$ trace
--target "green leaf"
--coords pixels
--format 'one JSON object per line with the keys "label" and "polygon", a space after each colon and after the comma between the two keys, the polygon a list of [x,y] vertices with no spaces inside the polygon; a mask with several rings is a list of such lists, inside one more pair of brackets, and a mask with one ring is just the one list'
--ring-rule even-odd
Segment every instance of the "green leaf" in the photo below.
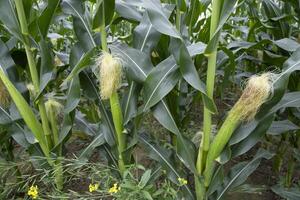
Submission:
{"label": "green leaf", "polygon": [[88,158],[92,153],[95,148],[100,146],[104,144],[106,142],[103,134],[99,133],[101,134],[99,134],[89,143],[87,147],[84,148],[78,157],[78,159]]}
{"label": "green leaf", "polygon": [[99,106],[99,108],[103,122],[103,127],[101,127],[102,130],[105,138],[107,142],[110,146],[114,146],[115,145],[114,132],[115,130],[112,121],[112,119],[105,107],[105,106],[100,97],[99,91],[98,88],[93,81],[93,80],[88,73],[89,72],[83,71],[80,75],[82,81],[81,82],[82,88],[86,90],[89,90],[90,97],[93,96]]}
{"label": "green leaf", "polygon": [[116,0],[115,7],[117,13],[124,18],[129,20],[140,21],[142,20],[142,14],[138,11],[137,6],[133,5],[131,5],[130,1],[124,2],[126,1]]}
{"label": "green leaf", "polygon": [[84,50],[87,51],[97,46],[93,38],[91,30],[91,27],[88,20],[86,19],[85,15],[85,11],[83,5],[84,2],[79,2],[75,0],[63,0],[61,4],[61,6],[64,12],[73,16],[73,26],[77,37]]}
{"label": "green leaf", "polygon": [[212,194],[216,191],[217,191],[220,186],[222,186],[222,185],[224,181],[224,165],[219,165],[215,171],[213,176],[212,179],[212,180],[209,187],[207,191],[207,196],[213,195]]}
{"label": "green leaf", "polygon": [[104,4],[105,16],[105,25],[109,25],[114,15],[115,5],[115,0],[98,0],[96,6],[96,12],[93,18],[93,29],[95,29],[99,28],[102,20],[102,7]]}
{"label": "green leaf", "polygon": [[217,109],[212,99],[209,98],[206,93],[206,88],[205,84],[201,81],[197,71],[194,65],[194,63],[189,53],[187,48],[183,42],[177,39],[172,39],[171,42],[169,49],[171,51],[180,67],[180,71],[184,78],[190,85],[196,89],[201,92],[203,101],[206,107],[213,113],[214,113],[218,110]]}
{"label": "green leaf", "polygon": [[[151,23],[149,18],[147,12],[144,12],[143,17],[140,23],[134,30],[133,37],[134,37],[133,44],[134,48],[138,49],[143,52],[144,52],[149,55],[154,47],[156,46],[158,42],[161,35],[153,26]],[[164,12],[166,15],[166,17],[169,17],[175,6],[171,5],[165,5],[164,8]]]}
{"label": "green leaf", "polygon": [[88,158],[92,153],[95,148],[100,146],[106,143],[102,130],[95,130],[92,128],[91,127],[92,124],[88,123],[83,117],[83,116],[77,114],[75,118],[76,118],[77,124],[76,122],[77,126],[79,121],[83,129],[87,129],[94,137],[94,138],[81,152],[78,158],[81,159]]}
{"label": "green leaf", "polygon": [[23,119],[36,138],[39,142],[46,156],[49,156],[49,151],[47,150],[46,141],[44,136],[42,127],[40,123],[33,112],[31,108],[26,101],[19,91],[17,90],[13,84],[7,77],[1,64],[0,75],[0,77],[2,81],[6,87],[12,99],[16,105]]}
{"label": "green leaf", "polygon": [[71,133],[71,131],[73,127],[75,115],[75,111],[73,109],[73,111],[69,113],[65,113],[64,116],[62,124],[62,127],[59,133],[59,141],[53,149],[57,148],[61,143],[66,140]]}
{"label": "green leaf", "polygon": [[124,97],[123,98],[122,104],[124,119],[124,124],[127,124],[130,120],[132,118],[136,115],[138,109],[137,108],[138,98],[141,87],[136,84],[135,82],[131,81],[129,84],[129,91],[125,93]]}
{"label": "green leaf", "polygon": [[5,43],[0,40],[0,64],[2,67],[4,71],[6,71],[9,78],[14,85],[18,84],[19,79],[17,71],[15,65],[16,67],[16,65],[13,59],[10,55],[9,49],[7,47]]}
{"label": "green leaf", "polygon": [[249,162],[243,162],[239,163],[232,167],[227,178],[225,178],[225,180],[223,184],[223,187],[218,194],[218,195],[215,200],[219,200],[223,198],[224,194],[231,189],[240,185],[246,181],[248,177],[252,174],[259,165],[262,159],[262,158],[269,159],[273,157],[273,154],[263,149],[259,149],[257,153],[253,159]]}
{"label": "green leaf", "polygon": [[174,119],[164,99],[162,99],[159,103],[154,106],[152,110],[154,117],[167,129],[176,135],[179,135],[180,132]]}
{"label": "green leaf", "polygon": [[180,11],[182,12],[186,12],[187,10],[187,6],[185,0],[179,0],[177,5]]}
{"label": "green leaf", "polygon": [[284,38],[276,41],[274,41],[274,44],[283,49],[287,51],[293,52],[297,50],[300,46],[300,44],[297,42],[289,38]]}
{"label": "green leaf", "polygon": [[287,108],[295,107],[296,108],[300,106],[300,92],[289,92],[291,93],[286,93],[278,104],[277,104],[268,112],[273,113],[274,113],[280,109]]}
{"label": "green leaf", "polygon": [[268,134],[271,135],[279,135],[286,132],[291,131],[299,130],[300,128],[300,127],[296,125],[289,120],[285,120],[281,121],[274,121],[271,125],[268,131]]}
{"label": "green leaf", "polygon": [[51,45],[44,40],[42,39],[39,44],[40,48],[41,56],[41,60],[40,79],[40,94],[44,90],[50,81],[53,77],[54,71],[53,73],[54,67],[54,61],[53,54],[51,50]]}
{"label": "green leaf", "polygon": [[44,38],[46,37],[52,20],[58,7],[60,3],[60,0],[48,0],[48,4],[47,6],[40,16],[38,20],[38,24],[41,34],[43,37]]}
{"label": "green leaf", "polygon": [[144,1],[143,7],[144,6],[147,12],[152,25],[153,25],[154,28],[161,33],[178,39],[182,39],[180,34],[173,25],[168,19],[168,17],[164,14],[163,9],[159,0],[153,0],[149,1]]}
{"label": "green leaf", "polygon": [[79,78],[80,77],[76,76],[71,80],[69,87],[68,93],[67,96],[67,101],[64,110],[65,113],[69,113],[76,108],[78,104],[80,101],[80,83]]}
{"label": "green leaf", "polygon": [[219,39],[220,34],[223,27],[226,22],[230,16],[233,12],[234,11],[237,0],[224,0],[223,5],[222,11],[221,12],[218,26],[213,36],[209,42],[205,51],[206,56],[207,55],[210,54],[215,50],[217,45],[218,45]]}
{"label": "green leaf", "polygon": [[144,188],[147,184],[151,177],[151,173],[152,173],[151,169],[147,170],[146,170],[142,176],[140,181],[138,185],[140,186],[138,187]]}
{"label": "green leaf", "polygon": [[87,67],[92,66],[90,65],[94,64],[94,57],[97,51],[96,52],[96,48],[94,48],[90,50],[82,55],[76,65],[75,65],[70,73],[65,80],[66,81],[68,81],[74,78],[74,76],[76,76],[83,70]]}
{"label": "green leaf", "polygon": [[186,21],[189,26],[189,32],[191,35],[193,27],[195,26],[199,18],[201,12],[202,12],[201,8],[201,4],[199,0],[191,0],[190,3],[189,10]]}
{"label": "green leaf", "polygon": [[[133,46],[141,51],[147,53],[145,54],[150,55],[151,52],[158,42],[161,34],[155,30],[150,22],[148,17],[147,12],[144,12],[143,18],[140,24],[135,28],[133,38],[134,36]],[[137,102],[139,94],[141,87],[136,85],[137,84],[133,81],[129,80],[130,84],[129,91],[125,95],[123,99],[123,103],[124,123],[127,124],[130,119],[136,115],[138,109],[137,108]],[[174,7],[175,6],[167,5],[164,8],[167,16],[170,16],[171,13]]]}
{"label": "green leaf", "polygon": [[179,80],[180,78],[177,64],[175,62],[172,56],[163,61],[154,68],[147,77],[144,83],[144,102],[145,102],[143,110],[145,111],[157,103],[173,89]]}
{"label": "green leaf", "polygon": [[129,47],[125,45],[111,45],[110,48],[112,52],[119,56],[122,60],[123,66],[125,69],[127,76],[131,78],[133,80],[137,82],[141,82],[145,81],[146,78],[149,73],[153,67],[153,66],[149,57],[144,53],[138,50]]}
{"label": "green leaf", "polygon": [[282,38],[284,39],[277,40],[263,39],[258,42],[237,41],[234,41],[229,44],[228,44],[227,48],[229,49],[233,49],[233,52],[236,53],[241,51],[242,50],[248,50],[261,49],[263,50],[265,45],[272,44],[277,46],[286,51],[294,52],[295,51],[300,47],[300,44],[293,40],[289,38]]}
{"label": "green leaf", "polygon": [[[149,152],[149,156],[153,159],[161,163],[164,169],[167,170],[169,179],[176,184],[178,184],[178,178],[182,178],[179,173],[174,167],[175,166],[173,162],[170,159],[170,155],[167,150],[155,144],[152,144],[147,137],[147,135],[143,134],[139,136],[139,140],[143,145],[144,148]],[[187,185],[184,185],[183,187],[188,193],[190,198],[193,199],[194,199],[194,195],[193,194],[190,190]]]}
{"label": "green leaf", "polygon": [[197,43],[192,44],[188,46],[187,47],[188,52],[191,57],[195,57],[194,56],[203,54],[206,48],[206,44],[205,44],[201,42],[197,42]]}
{"label": "green leaf", "polygon": [[277,185],[271,188],[273,192],[280,196],[280,197],[290,200],[296,200],[300,199],[300,192],[299,188],[293,187],[295,188],[284,188],[283,186]]}
{"label": "green leaf", "polygon": [[13,0],[6,0],[4,1],[0,1],[0,19],[5,26],[11,34],[12,34],[21,41],[23,41],[23,38],[20,27],[15,10],[15,6]]}
{"label": "green leaf", "polygon": [[[20,123],[19,123],[14,119],[13,119],[9,113],[5,111],[1,106],[0,109],[0,124],[3,125],[8,125],[9,123],[10,127],[8,128],[8,132],[11,132],[11,134],[15,141],[20,145],[25,148],[28,148],[30,145],[29,141],[27,140],[26,136],[28,136],[28,132],[26,132],[23,128]],[[32,135],[31,132],[30,134]]]}
{"label": "green leaf", "polygon": [[194,173],[196,173],[195,163],[196,161],[196,151],[193,143],[189,140],[185,138],[179,130],[175,121],[169,109],[165,100],[162,100],[154,107],[153,112],[154,117],[167,129],[173,133],[177,136],[177,144],[176,148],[177,154],[179,158],[185,165],[188,168]]}
{"label": "green leaf", "polygon": [[255,128],[253,131],[251,131],[249,136],[237,144],[232,146],[232,157],[235,157],[243,154],[250,150],[257,143],[266,132],[268,130],[274,119],[274,115],[270,114],[272,115],[269,115],[261,121],[260,120],[260,125],[256,127]]}

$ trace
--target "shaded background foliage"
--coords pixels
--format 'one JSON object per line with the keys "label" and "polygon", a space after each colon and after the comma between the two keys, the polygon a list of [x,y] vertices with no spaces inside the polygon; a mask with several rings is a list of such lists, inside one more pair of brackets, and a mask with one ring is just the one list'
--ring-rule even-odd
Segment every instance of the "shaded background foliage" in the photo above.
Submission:
{"label": "shaded background foliage", "polygon": [[[87,161],[96,148],[103,150],[105,158],[109,164],[116,167],[117,153],[114,128],[108,103],[100,98],[97,79],[98,73],[94,58],[99,55],[101,40],[99,30],[101,19],[100,3],[104,2],[106,14],[105,22],[110,51],[123,59],[124,72],[123,83],[120,89],[125,130],[128,137],[128,146],[124,154],[129,163],[135,161],[132,152],[138,147],[146,151],[155,164],[166,171],[166,175],[174,184],[178,184],[178,178],[191,176],[196,170],[195,165],[199,138],[195,140],[188,130],[193,108],[201,103],[219,117],[212,123],[218,128],[226,114],[236,100],[244,81],[251,75],[271,71],[277,74],[274,80],[274,94],[262,107],[254,120],[240,125],[233,135],[221,157],[211,185],[208,189],[209,199],[222,199],[225,193],[239,187],[257,167],[262,159],[273,159],[275,171],[279,172],[287,168],[284,179],[271,189],[276,193],[286,199],[297,199],[299,195],[299,187],[293,177],[294,169],[299,169],[299,123],[300,87],[299,74],[300,64],[299,1],[254,0],[224,1],[219,25],[214,37],[210,40],[209,35],[211,7],[209,0],[179,0],[161,1],[157,0],[103,1],[50,0],[46,1],[23,0],[29,28],[30,44],[38,68],[40,84],[39,93],[33,98],[26,86],[31,81],[25,51],[22,42],[24,38],[16,15],[14,0],[0,1],[1,40],[0,45],[0,63],[10,80],[36,113],[36,100],[42,96],[46,99],[54,98],[65,106],[60,115],[59,144],[65,146],[70,138],[75,137],[80,133],[92,139],[88,145],[78,153],[78,159]],[[40,147],[18,112],[15,105],[11,103],[10,108],[0,108],[1,140],[1,160],[14,161],[12,152],[16,142],[29,152],[30,156],[43,156]],[[207,56],[218,43],[217,37],[220,37],[217,58],[215,101],[207,96],[204,82],[207,68]],[[165,136],[157,136],[154,130],[146,130],[142,123],[146,115],[152,115],[167,131]],[[233,166],[229,161],[233,158],[242,155],[258,146],[263,147],[247,162],[241,162]],[[188,199],[194,199],[193,183],[184,186],[179,195]],[[58,157],[55,146],[51,152],[53,157]],[[229,102],[226,106],[220,107],[219,101]],[[172,142],[173,137],[177,137],[177,143]],[[229,171],[223,168],[230,167]]]}

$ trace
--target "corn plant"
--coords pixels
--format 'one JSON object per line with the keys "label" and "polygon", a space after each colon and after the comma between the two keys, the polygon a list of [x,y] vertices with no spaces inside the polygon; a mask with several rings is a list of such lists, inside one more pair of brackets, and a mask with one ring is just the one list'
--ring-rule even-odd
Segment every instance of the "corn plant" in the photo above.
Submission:
{"label": "corn plant", "polygon": [[[163,175],[180,188],[177,199],[224,199],[227,193],[241,186],[260,164],[261,160],[274,158],[276,171],[280,171],[287,149],[297,152],[299,145],[299,73],[300,65],[299,34],[299,6],[297,1],[245,0],[127,0],[52,0],[45,1],[23,0],[0,1],[1,38],[0,43],[0,131],[5,145],[0,149],[6,161],[14,161],[14,141],[21,145],[32,157],[40,156],[46,159],[39,167],[52,170],[57,189],[62,191],[64,183],[64,162],[70,138],[88,137],[93,139],[75,156],[79,163],[86,163],[96,149],[101,151],[108,165],[112,167],[111,173],[118,179],[126,181],[131,166],[139,162],[133,153],[142,148],[157,168],[146,170],[140,182],[150,180],[151,171],[156,176]],[[276,193],[286,195],[286,188],[293,188],[293,174],[299,160],[296,153],[289,156],[284,188],[279,184],[271,189]],[[144,125],[148,116],[153,116],[165,130],[165,135],[157,136],[156,130],[147,130]],[[263,143],[252,159],[232,165],[233,160],[257,146],[259,142]],[[196,107],[203,121],[197,121],[197,130],[189,130],[190,123],[193,119],[192,110]],[[143,196],[152,199],[147,190],[134,186],[134,191],[144,191]],[[277,139],[281,147],[274,152],[271,143]],[[23,175],[17,167],[18,177]],[[233,91],[231,96],[226,91]]]}

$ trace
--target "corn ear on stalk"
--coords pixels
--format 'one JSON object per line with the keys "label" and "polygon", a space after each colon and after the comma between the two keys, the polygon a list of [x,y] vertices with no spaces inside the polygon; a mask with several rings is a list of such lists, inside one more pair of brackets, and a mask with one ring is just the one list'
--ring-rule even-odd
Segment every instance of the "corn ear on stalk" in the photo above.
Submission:
{"label": "corn ear on stalk", "polygon": [[259,76],[253,76],[249,79],[245,88],[240,98],[239,99],[230,111],[228,115],[213,141],[208,152],[204,174],[205,178],[205,184],[206,188],[209,184],[213,173],[214,161],[221,153],[225,146],[229,140],[232,134],[239,124],[243,121],[249,121],[253,119],[258,111],[260,107],[268,98],[272,92],[272,74],[266,73]]}
{"label": "corn ear on stalk", "polygon": [[109,53],[105,52],[102,54],[97,61],[99,68],[100,89],[101,98],[104,99],[109,99],[112,95],[115,91],[116,92],[120,85],[121,81],[122,69],[122,65],[119,58]]}

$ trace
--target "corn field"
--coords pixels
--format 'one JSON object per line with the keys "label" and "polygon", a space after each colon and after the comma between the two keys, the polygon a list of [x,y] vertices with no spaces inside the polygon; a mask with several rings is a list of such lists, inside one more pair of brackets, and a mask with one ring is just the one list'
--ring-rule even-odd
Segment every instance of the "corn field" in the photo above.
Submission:
{"label": "corn field", "polygon": [[47,199],[162,200],[242,200],[274,200],[279,199],[300,200],[300,0],[0,0],[0,199]]}

